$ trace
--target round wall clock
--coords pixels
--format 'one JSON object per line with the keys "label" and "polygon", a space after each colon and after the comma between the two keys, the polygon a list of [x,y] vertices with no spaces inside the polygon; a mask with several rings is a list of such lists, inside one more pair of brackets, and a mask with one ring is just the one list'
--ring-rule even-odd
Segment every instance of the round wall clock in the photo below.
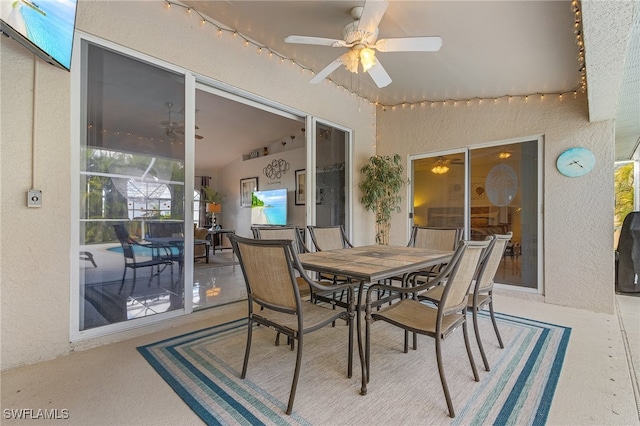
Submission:
{"label": "round wall clock", "polygon": [[570,177],[577,177],[582,176],[590,172],[593,168],[595,164],[595,156],[588,148],[576,147],[575,148],[571,148],[563,152],[558,158],[556,164],[558,171],[564,175]]}

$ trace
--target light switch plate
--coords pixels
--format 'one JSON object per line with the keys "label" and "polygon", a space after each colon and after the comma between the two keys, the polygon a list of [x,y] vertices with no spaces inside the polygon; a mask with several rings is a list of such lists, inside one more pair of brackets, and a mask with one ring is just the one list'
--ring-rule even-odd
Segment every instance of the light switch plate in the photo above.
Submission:
{"label": "light switch plate", "polygon": [[28,191],[27,198],[27,206],[30,207],[41,207],[42,205],[42,191],[40,190],[35,190],[33,189]]}

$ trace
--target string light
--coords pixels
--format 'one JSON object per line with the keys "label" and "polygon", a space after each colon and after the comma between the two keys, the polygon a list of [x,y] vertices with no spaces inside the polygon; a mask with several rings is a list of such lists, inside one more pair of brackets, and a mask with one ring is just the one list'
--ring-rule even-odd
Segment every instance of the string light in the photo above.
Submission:
{"label": "string light", "polygon": [[[514,98],[524,98],[526,103],[530,96],[539,96],[541,102],[545,100],[545,96],[554,95],[558,96],[558,100],[562,101],[564,95],[572,92],[576,98],[578,91],[585,92],[587,83],[584,53],[584,43],[582,35],[582,22],[580,4],[578,0],[571,0],[571,8],[575,17],[573,26],[578,52],[577,58],[580,75],[580,82],[577,88],[561,93],[536,93],[517,95],[504,94],[500,96],[466,99],[421,100],[414,102],[404,102],[400,104],[403,109],[407,107],[413,108],[418,104],[423,107],[428,103],[433,107],[441,103],[444,107],[449,102],[453,102],[454,107],[460,102],[466,102],[466,106],[471,106],[472,102],[477,100],[479,105],[486,101],[493,100],[494,105],[498,103],[499,99],[507,98],[509,103]],[[302,73],[308,71],[315,76],[315,71],[299,63],[293,59],[286,57],[266,46],[260,44],[239,33],[234,29],[226,28],[202,15],[197,9],[169,0],[165,0],[166,8],[170,10],[172,6],[182,7],[190,16],[194,11],[200,18],[200,22],[202,26],[209,24],[216,28],[218,37],[222,37],[224,32],[232,34],[234,38],[241,37],[245,46],[254,45],[259,55],[263,49],[267,50],[269,58],[275,55],[280,58],[282,64],[287,60],[293,65],[300,67]],[[366,101],[375,106],[381,107],[384,112],[389,108],[395,112],[397,105],[385,105],[360,95],[347,87],[337,83],[330,78],[326,78],[335,87],[358,97],[359,100]]]}

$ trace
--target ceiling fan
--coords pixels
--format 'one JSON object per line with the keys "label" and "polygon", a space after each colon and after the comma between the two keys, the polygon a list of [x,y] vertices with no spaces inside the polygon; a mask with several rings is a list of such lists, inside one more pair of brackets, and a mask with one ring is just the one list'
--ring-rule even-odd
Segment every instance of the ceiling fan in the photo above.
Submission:
{"label": "ceiling fan", "polygon": [[[173,105],[171,102],[167,102],[166,105],[168,109],[168,120],[162,121],[161,120],[160,125],[164,130],[166,135],[171,138],[179,134],[184,136],[185,132],[184,127],[184,121],[172,121],[172,109]],[[195,134],[195,139],[203,139],[203,136]],[[195,129],[199,131],[199,127],[196,124]]]}
{"label": "ceiling fan", "polygon": [[443,43],[440,36],[378,39],[378,26],[388,6],[387,0],[366,0],[364,7],[357,6],[351,9],[351,15],[354,21],[346,25],[342,31],[343,40],[306,36],[291,35],[285,38],[285,42],[290,43],[320,45],[334,47],[345,47],[350,49],[327,66],[311,79],[309,83],[318,83],[342,65],[352,73],[358,73],[358,64],[361,64],[363,71],[368,73],[379,88],[386,87],[392,81],[388,73],[375,57],[375,51],[384,52],[427,52],[438,51]]}
{"label": "ceiling fan", "polygon": [[464,160],[457,158],[447,158],[443,156],[438,156],[432,164],[431,169],[432,173],[437,174],[445,174],[450,170],[450,166],[455,165],[464,166]]}

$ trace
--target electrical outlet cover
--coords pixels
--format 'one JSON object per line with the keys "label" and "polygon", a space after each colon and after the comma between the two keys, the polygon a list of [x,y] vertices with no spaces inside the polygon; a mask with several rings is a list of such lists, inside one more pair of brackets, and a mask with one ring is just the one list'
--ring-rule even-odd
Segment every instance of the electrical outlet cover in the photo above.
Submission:
{"label": "electrical outlet cover", "polygon": [[29,192],[28,190],[27,203],[28,207],[41,207],[42,205],[42,191],[38,190],[30,190]]}

